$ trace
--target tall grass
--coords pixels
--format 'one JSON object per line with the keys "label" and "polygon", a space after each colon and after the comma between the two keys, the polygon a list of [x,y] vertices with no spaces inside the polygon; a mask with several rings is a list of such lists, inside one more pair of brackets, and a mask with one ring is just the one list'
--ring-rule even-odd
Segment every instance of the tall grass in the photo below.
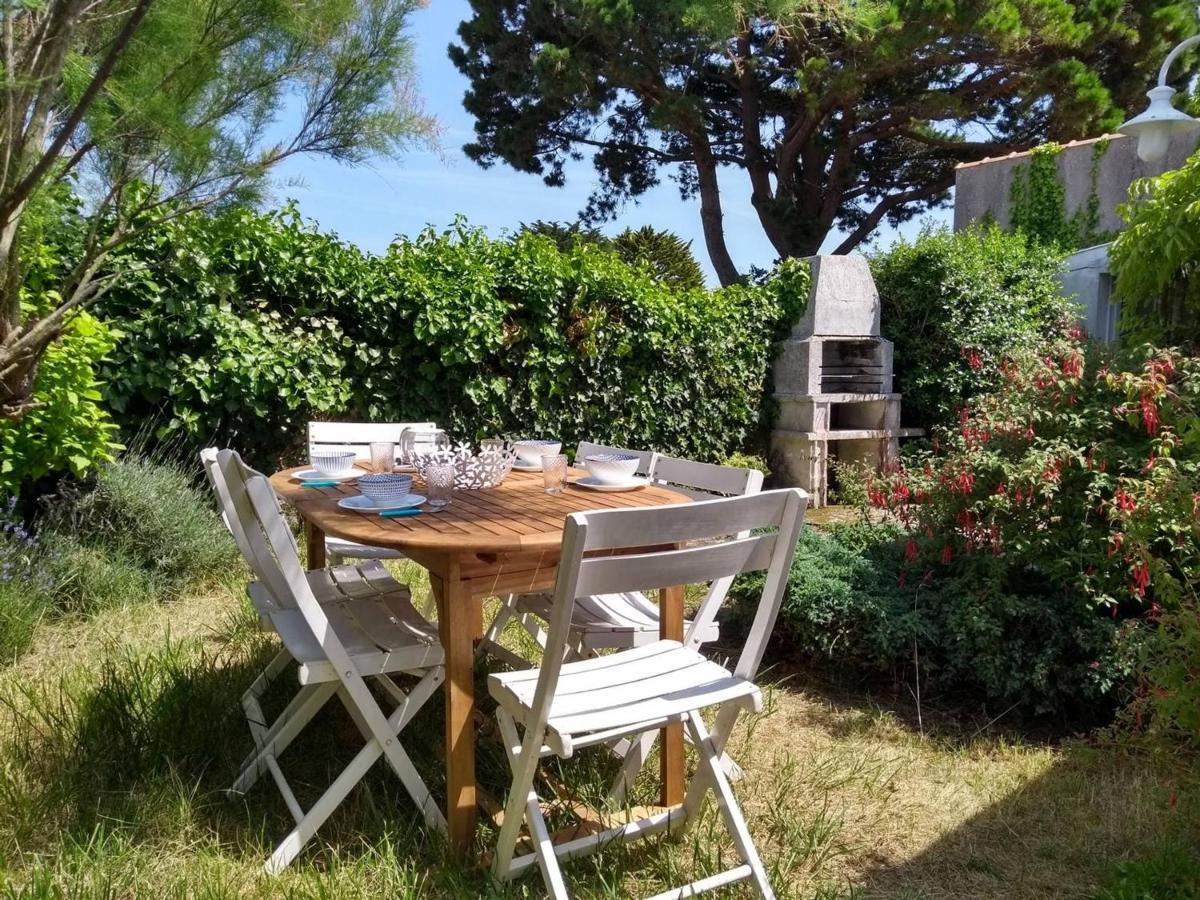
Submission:
{"label": "tall grass", "polygon": [[163,452],[150,455],[135,450],[102,467],[86,482],[66,482],[57,494],[43,499],[29,532],[12,521],[0,522],[0,593],[0,664],[12,660],[30,644],[38,622],[48,616],[93,613],[101,609],[174,599],[189,590],[225,579],[241,569],[233,542],[217,516],[206,488],[198,483],[199,467]]}

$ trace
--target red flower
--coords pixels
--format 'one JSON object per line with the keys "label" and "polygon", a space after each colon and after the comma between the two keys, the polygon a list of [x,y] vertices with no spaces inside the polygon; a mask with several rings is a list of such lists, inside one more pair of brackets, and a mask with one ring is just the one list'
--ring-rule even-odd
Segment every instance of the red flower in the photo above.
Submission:
{"label": "red flower", "polygon": [[953,552],[951,546],[948,544],[943,547],[941,555],[941,561],[943,565],[948,565],[951,561],[953,557]]}
{"label": "red flower", "polygon": [[1134,498],[1122,489],[1118,488],[1114,495],[1114,499],[1119,509],[1130,513],[1136,509],[1136,502]]}
{"label": "red flower", "polygon": [[1146,588],[1149,586],[1150,580],[1149,570],[1143,561],[1138,561],[1133,567],[1132,572],[1133,580],[1131,586],[1131,592],[1139,597],[1145,597]]}
{"label": "red flower", "polygon": [[918,558],[919,552],[918,546],[915,540],[910,537],[905,546],[905,559],[908,561],[914,561]]}
{"label": "red flower", "polygon": [[1106,552],[1107,558],[1112,558],[1122,547],[1124,537],[1122,533],[1118,532],[1109,537],[1109,546]]}
{"label": "red flower", "polygon": [[1157,407],[1153,399],[1147,396],[1143,395],[1140,401],[1142,419],[1148,433],[1151,434],[1157,434],[1160,424],[1160,419]]}

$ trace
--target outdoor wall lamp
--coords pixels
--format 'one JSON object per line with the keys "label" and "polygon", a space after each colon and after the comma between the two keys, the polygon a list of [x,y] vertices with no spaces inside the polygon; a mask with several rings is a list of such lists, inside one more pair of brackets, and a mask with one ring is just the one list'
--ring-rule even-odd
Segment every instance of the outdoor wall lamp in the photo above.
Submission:
{"label": "outdoor wall lamp", "polygon": [[1168,73],[1173,62],[1186,50],[1200,43],[1200,33],[1184,40],[1171,50],[1163,62],[1159,72],[1158,85],[1147,93],[1150,102],[1145,111],[1121,125],[1119,131],[1137,139],[1137,156],[1145,162],[1157,162],[1165,156],[1172,136],[1176,134],[1185,134],[1200,130],[1200,121],[1174,107],[1170,101],[1176,91],[1167,84]]}

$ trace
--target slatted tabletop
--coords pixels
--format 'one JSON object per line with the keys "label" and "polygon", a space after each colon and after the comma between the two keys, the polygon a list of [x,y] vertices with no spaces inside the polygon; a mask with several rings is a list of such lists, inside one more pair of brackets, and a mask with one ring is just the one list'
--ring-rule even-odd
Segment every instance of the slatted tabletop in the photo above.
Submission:
{"label": "slatted tabletop", "polygon": [[[306,519],[335,537],[383,547],[483,553],[513,551],[545,551],[559,548],[566,516],[573,512],[621,508],[658,506],[690,502],[688,497],[665,487],[654,485],[628,492],[601,492],[570,485],[558,496],[544,493],[542,473],[512,472],[498,487],[486,490],[456,490],[450,505],[436,513],[424,508],[419,516],[394,518],[342,509],[336,505],[339,499],[360,493],[351,481],[334,487],[309,487],[292,476],[305,466],[278,472],[270,479],[274,489]],[[414,477],[413,492],[425,493],[419,476]],[[568,478],[583,477],[587,472],[571,469]]]}

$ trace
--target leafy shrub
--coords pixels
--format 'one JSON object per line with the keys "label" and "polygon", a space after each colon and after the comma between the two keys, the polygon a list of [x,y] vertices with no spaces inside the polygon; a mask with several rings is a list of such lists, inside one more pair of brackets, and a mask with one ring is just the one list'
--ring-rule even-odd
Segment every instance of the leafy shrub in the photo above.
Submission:
{"label": "leafy shrub", "polygon": [[59,557],[71,557],[71,547],[79,547],[79,563],[66,566],[67,576],[56,587],[67,596],[73,593],[67,585],[106,576],[81,571],[88,567],[124,569],[146,573],[150,580],[142,585],[152,599],[174,596],[186,587],[214,578],[237,558],[232,540],[217,516],[208,493],[195,483],[195,468],[160,455],[153,457],[134,452],[101,467],[90,482],[66,487],[60,495],[49,502],[40,526],[44,534],[54,535]]}
{"label": "leafy shrub", "polygon": [[[1000,365],[1003,390],[977,398],[961,415],[957,428],[941,431],[934,451],[867,484],[872,505],[886,510],[909,532],[895,579],[912,601],[912,614],[940,626],[917,639],[925,663],[957,681],[973,682],[991,697],[1043,711],[1062,709],[1076,702],[1114,701],[1117,687],[1128,685],[1136,651],[1148,625],[1165,613],[1196,616],[1200,566],[1200,360],[1146,347],[1113,360],[1108,352],[1065,339],[1045,354],[1025,354]],[[1193,678],[1188,689],[1195,704],[1199,687]],[[1164,689],[1182,692],[1182,683]]]}
{"label": "leafy shrub", "polygon": [[368,257],[303,224],[293,211],[262,215],[239,209],[217,218],[183,218],[127,251],[122,264],[146,263],[155,276],[133,276],[108,294],[104,309],[129,335],[105,369],[109,398],[127,427],[158,417],[164,434],[180,433],[193,443],[216,440],[235,445],[265,465],[301,446],[305,420],[324,417],[438,421],[462,439],[501,433],[548,433],[570,444],[582,439],[650,447],[714,461],[749,444],[760,431],[771,341],[807,293],[807,268],[792,264],[787,278],[715,292],[670,290],[600,246],[577,241],[563,251],[548,237],[527,233],[499,242],[464,224],[396,241],[382,257]]}
{"label": "leafy shrub", "polygon": [[[22,483],[65,471],[80,476],[98,464],[111,459],[118,447],[113,442],[116,427],[103,405],[95,370],[120,337],[119,332],[87,312],[79,312],[67,323],[60,337],[49,346],[38,368],[32,398],[33,404],[19,420],[0,420],[0,498],[16,492]],[[41,310],[57,303],[57,292],[77,256],[75,248],[84,230],[78,202],[64,186],[38,193],[22,225],[22,255],[28,266],[21,283],[20,301],[26,309]]]}
{"label": "leafy shrub", "polygon": [[1111,875],[1097,896],[1097,900],[1196,900],[1200,895],[1200,858],[1194,840],[1185,835],[1182,839],[1174,838],[1165,843],[1158,851],[1149,857],[1122,862],[1113,866]]}
{"label": "leafy shrub", "polygon": [[236,565],[237,555],[233,542],[214,512],[208,495],[194,484],[194,471],[186,464],[130,452],[118,460],[102,465],[88,481],[62,485],[59,494],[42,500],[43,510],[30,530],[16,521],[14,505],[0,513],[0,660],[11,658],[27,647],[37,622],[46,614],[89,613],[100,609],[171,599],[188,589],[221,580]]}
{"label": "leafy shrub", "polygon": [[612,240],[612,246],[623,260],[632,265],[646,268],[659,283],[682,290],[700,289],[704,286],[703,272],[691,250],[691,242],[684,240],[672,232],[645,226],[639,229],[627,229]]}
{"label": "leafy shrub", "polygon": [[903,416],[909,424],[928,429],[951,422],[957,409],[968,399],[999,387],[998,365],[1007,353],[1039,344],[1062,332],[1075,317],[1074,304],[1059,294],[1060,252],[1029,242],[1019,234],[1006,234],[993,224],[952,233],[944,229],[924,232],[913,244],[901,241],[869,258],[882,303],[882,331],[895,345],[895,389],[903,394]]}
{"label": "leafy shrub", "polygon": [[537,220],[531,223],[523,223],[518,234],[532,234],[551,238],[560,251],[568,251],[581,242],[609,249],[631,266],[644,269],[659,283],[665,286],[685,290],[699,289],[704,286],[703,272],[691,249],[691,242],[683,239],[673,232],[648,226],[637,229],[627,228],[614,238],[609,238],[597,229],[576,222],[572,223]]}
{"label": "leafy shrub", "polygon": [[1121,302],[1121,329],[1126,341],[1164,344],[1200,346],[1200,205],[1200,152],[1190,157],[1184,166],[1156,177],[1135,182],[1130,188],[1130,200],[1118,210],[1128,225],[1114,242],[1110,252],[1110,268],[1116,279],[1113,299]]}

